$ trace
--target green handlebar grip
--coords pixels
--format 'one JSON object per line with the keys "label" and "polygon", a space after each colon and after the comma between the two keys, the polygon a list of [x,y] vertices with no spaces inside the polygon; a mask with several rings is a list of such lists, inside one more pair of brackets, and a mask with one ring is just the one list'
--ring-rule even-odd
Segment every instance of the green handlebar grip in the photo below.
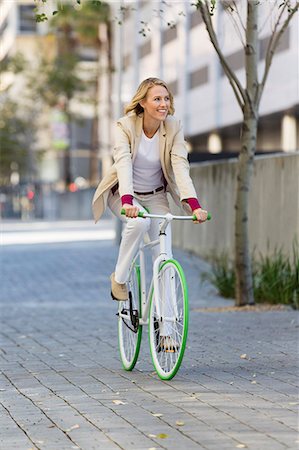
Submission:
{"label": "green handlebar grip", "polygon": [[[207,220],[211,220],[211,215],[212,214],[208,213]],[[193,215],[193,219],[196,220],[197,220],[195,215]]]}
{"label": "green handlebar grip", "polygon": [[[143,217],[144,213],[143,211],[139,211],[138,216],[139,217]],[[123,207],[121,210],[121,214],[124,215],[125,215],[125,210]]]}

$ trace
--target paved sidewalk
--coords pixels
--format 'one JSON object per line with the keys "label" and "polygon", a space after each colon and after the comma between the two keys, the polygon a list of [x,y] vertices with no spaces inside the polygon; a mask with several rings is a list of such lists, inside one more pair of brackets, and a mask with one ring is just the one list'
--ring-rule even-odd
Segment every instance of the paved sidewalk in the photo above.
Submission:
{"label": "paved sidewalk", "polygon": [[[175,378],[169,382],[159,380],[153,370],[148,349],[147,332],[143,335],[142,354],[135,370],[131,373],[122,370],[118,355],[117,340],[116,304],[110,300],[108,278],[113,268],[117,252],[112,240],[88,241],[78,230],[77,242],[55,242],[52,238],[45,243],[22,245],[6,245],[1,248],[0,401],[0,450],[54,449],[115,450],[139,450],[148,449],[191,450],[195,449],[220,450],[240,448],[260,450],[298,449],[299,438],[296,432],[298,419],[298,372],[297,361],[298,313],[291,311],[267,312],[199,312],[194,310],[200,307],[228,305],[233,303],[217,297],[212,286],[200,284],[199,273],[208,267],[197,258],[178,251],[176,255],[185,269],[190,289],[190,328],[188,346],[182,367]],[[108,220],[99,229],[100,233],[113,228]],[[7,226],[4,232],[18,232]]]}

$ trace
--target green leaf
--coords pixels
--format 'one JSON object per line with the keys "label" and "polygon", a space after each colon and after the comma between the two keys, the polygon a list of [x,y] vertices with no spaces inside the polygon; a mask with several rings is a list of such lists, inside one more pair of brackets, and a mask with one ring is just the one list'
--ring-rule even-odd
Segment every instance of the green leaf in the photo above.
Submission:
{"label": "green leaf", "polygon": [[43,14],[37,14],[35,15],[35,19],[37,23],[43,22],[48,20],[48,16],[47,18],[46,14],[42,13]]}

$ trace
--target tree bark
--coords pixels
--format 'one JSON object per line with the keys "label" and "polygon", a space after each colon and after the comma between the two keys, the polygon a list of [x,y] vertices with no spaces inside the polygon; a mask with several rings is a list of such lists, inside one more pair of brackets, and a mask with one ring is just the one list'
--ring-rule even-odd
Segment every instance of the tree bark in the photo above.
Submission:
{"label": "tree bark", "polygon": [[245,58],[246,80],[246,91],[245,102],[243,110],[243,119],[241,143],[241,150],[239,156],[237,182],[235,226],[235,263],[236,285],[236,305],[241,306],[247,304],[254,304],[253,284],[249,238],[248,216],[250,183],[253,167],[254,155],[256,150],[257,130],[258,110],[256,102],[259,84],[258,78],[258,2],[247,1],[247,18],[246,37]]}
{"label": "tree bark", "polygon": [[248,304],[254,304],[253,287],[251,262],[249,240],[248,215],[248,208],[250,188],[250,182],[253,169],[254,154],[256,145],[257,131],[257,116],[250,111],[245,111],[242,129],[241,146],[241,150],[239,154],[239,158],[237,179],[236,200],[235,208],[236,212],[235,217],[235,263],[236,285],[236,306],[242,306]]}

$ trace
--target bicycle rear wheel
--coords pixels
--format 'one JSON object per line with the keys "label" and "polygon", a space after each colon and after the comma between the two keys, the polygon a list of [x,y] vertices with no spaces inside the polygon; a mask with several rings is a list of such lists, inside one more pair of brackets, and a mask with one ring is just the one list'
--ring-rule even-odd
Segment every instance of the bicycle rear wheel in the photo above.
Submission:
{"label": "bicycle rear wheel", "polygon": [[131,271],[128,283],[129,299],[124,302],[120,302],[118,312],[118,336],[120,355],[123,367],[126,370],[131,371],[134,367],[137,361],[140,349],[140,345],[142,336],[142,327],[139,322],[141,307],[140,271],[139,266],[134,264]]}
{"label": "bicycle rear wheel", "polygon": [[[160,298],[156,299],[154,293],[154,289],[152,289],[150,302],[149,321],[149,340],[152,359],[156,371],[159,377],[164,380],[169,380],[175,376],[181,364],[183,358],[187,340],[189,311],[188,306],[188,291],[185,276],[182,268],[176,260],[167,260],[161,265],[158,276],[159,292]],[[157,300],[159,304],[159,308],[157,308]]]}

